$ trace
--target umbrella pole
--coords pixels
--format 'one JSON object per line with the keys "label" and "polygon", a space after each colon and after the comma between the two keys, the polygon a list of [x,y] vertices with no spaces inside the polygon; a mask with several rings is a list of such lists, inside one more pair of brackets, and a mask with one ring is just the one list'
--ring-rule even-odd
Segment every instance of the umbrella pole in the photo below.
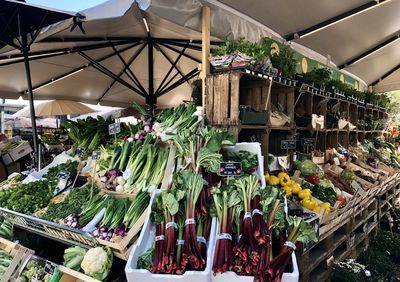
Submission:
{"label": "umbrella pole", "polygon": [[34,162],[36,165],[38,158],[38,139],[36,123],[34,106],[33,99],[32,83],[31,76],[30,67],[28,54],[29,48],[27,45],[27,40],[26,35],[22,35],[22,39],[23,43],[22,52],[23,54],[25,67],[27,83],[28,98],[29,98],[30,113],[32,125],[32,129],[34,152]]}

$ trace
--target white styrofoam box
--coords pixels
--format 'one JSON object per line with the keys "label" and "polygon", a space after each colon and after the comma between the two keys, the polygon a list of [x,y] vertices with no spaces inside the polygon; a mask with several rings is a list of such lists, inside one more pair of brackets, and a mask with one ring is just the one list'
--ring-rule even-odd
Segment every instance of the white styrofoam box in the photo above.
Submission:
{"label": "white styrofoam box", "polygon": [[[235,272],[229,271],[224,273],[211,274],[212,278],[212,282],[225,282],[230,281],[249,282],[253,282],[254,280],[254,276],[243,276],[237,275]],[[296,257],[294,251],[292,254],[292,261],[293,271],[290,273],[283,273],[281,282],[298,282],[299,280],[299,269],[298,269]],[[213,244],[212,257],[211,261],[215,260],[214,259],[216,244],[216,240]],[[218,231],[218,226],[217,229]]]}
{"label": "white styrofoam box", "polygon": [[69,160],[73,160],[75,159],[67,154],[68,153],[63,152],[62,153],[56,156],[51,163],[41,170],[40,171],[36,171],[32,173],[26,178],[24,180],[22,183],[27,183],[33,181],[34,181],[34,179],[38,180],[42,179],[45,174],[47,174],[48,170],[52,167],[54,167],[58,165],[66,162]]}
{"label": "white styrofoam box", "polygon": [[[212,253],[214,248],[213,243],[215,242],[216,222],[215,217],[212,221],[210,232],[209,240],[207,243],[207,259],[205,271],[186,271],[183,275],[161,274],[153,274],[144,269],[137,269],[137,262],[140,255],[148,250],[153,244],[155,237],[155,226],[153,222],[152,223],[149,216],[145,222],[139,237],[129,256],[129,258],[125,268],[125,272],[128,282],[135,282],[139,281],[152,282],[166,281],[170,282],[179,281],[202,282],[211,282],[212,260]],[[155,191],[155,195],[160,193],[160,191]]]}
{"label": "white styrofoam box", "polygon": [[257,173],[260,179],[262,188],[266,187],[266,184],[264,174],[264,158],[262,155],[261,148],[261,144],[256,142],[244,142],[240,143],[237,143],[233,146],[224,146],[223,149],[229,152],[233,152],[246,151],[256,154],[257,154],[258,162],[259,165],[257,169]]}

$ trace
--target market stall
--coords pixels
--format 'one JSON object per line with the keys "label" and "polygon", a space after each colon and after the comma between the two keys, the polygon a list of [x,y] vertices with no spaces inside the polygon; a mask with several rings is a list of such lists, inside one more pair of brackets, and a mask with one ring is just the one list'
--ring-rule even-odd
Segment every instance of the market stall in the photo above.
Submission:
{"label": "market stall", "polygon": [[[332,265],[348,258],[356,258],[368,248],[370,240],[392,212],[400,196],[400,154],[393,124],[389,126],[388,96],[367,91],[363,81],[338,69],[330,62],[323,65],[297,45],[282,44],[267,28],[218,2],[202,7],[201,2],[173,1],[176,5],[166,7],[159,1],[109,1],[83,13],[86,17],[80,21],[67,20],[48,29],[41,36],[41,43],[32,46],[32,65],[38,67],[44,63],[51,76],[44,72],[33,88],[38,99],[46,99],[50,92],[57,97],[117,105],[132,104],[133,122],[124,123],[116,116],[67,120],[65,124],[72,148],[55,157],[49,165],[28,175],[15,174],[0,184],[0,216],[5,219],[0,228],[1,237],[16,238],[11,229],[60,242],[56,249],[64,254],[54,260],[36,255],[22,259],[6,274],[30,281],[50,279],[54,281],[112,281],[122,265],[126,273],[118,281],[194,280],[199,281],[329,281]],[[17,70],[21,67],[20,55],[8,50],[1,64]],[[182,9],[182,14],[172,18],[171,9]],[[234,38],[222,40],[231,31]],[[66,85],[86,91],[72,91]],[[80,27],[71,32],[68,28],[75,25]],[[8,89],[11,96],[18,92]]]}

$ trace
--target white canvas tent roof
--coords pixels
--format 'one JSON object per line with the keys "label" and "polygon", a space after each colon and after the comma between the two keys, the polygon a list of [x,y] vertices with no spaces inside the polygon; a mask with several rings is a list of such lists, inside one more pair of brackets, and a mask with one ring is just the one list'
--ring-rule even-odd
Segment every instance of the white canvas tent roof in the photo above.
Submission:
{"label": "white canvas tent roof", "polygon": [[[146,41],[148,36],[143,18],[146,19],[154,45],[154,91],[163,82],[171,80],[169,86],[185,77],[189,79],[170,91],[164,92],[158,99],[158,107],[172,106],[190,98],[190,81],[197,77],[196,69],[200,61],[201,19],[201,6],[206,5],[211,7],[211,32],[213,41],[220,41],[227,37],[237,38],[243,36],[251,40],[257,40],[263,36],[270,36],[284,42],[284,37],[311,27],[363,5],[372,2],[359,0],[349,1],[342,0],[328,1],[311,0],[306,2],[298,0],[245,1],[233,0],[167,0],[109,0],[103,4],[81,12],[86,18],[83,23],[84,35],[77,26],[71,33],[72,19],[58,24],[46,30],[39,36],[40,42],[33,45],[31,49],[31,65],[35,99],[68,99],[82,102],[125,107],[134,101],[144,104],[147,96],[136,93],[148,91],[149,85],[148,52]],[[328,54],[331,58],[330,65],[335,66],[343,65],[393,36],[400,27],[400,21],[396,13],[400,8],[400,1],[386,0],[379,5],[333,24],[306,37],[289,41],[292,47],[305,55],[324,63]],[[358,62],[342,68],[365,82],[365,86],[376,83],[376,89],[392,90],[400,88],[400,71],[395,71],[390,75],[386,75],[400,63],[400,40],[385,46]],[[26,97],[23,64],[20,55],[17,51],[4,48],[0,57],[0,97],[11,98]],[[140,83],[134,84],[130,79],[132,72]],[[127,66],[136,53],[140,53],[128,68]],[[111,72],[106,75],[102,67]],[[101,64],[96,66],[90,59]],[[83,49],[83,56],[77,48]],[[384,75],[388,77],[379,82]],[[178,55],[183,49],[185,54]],[[163,79],[170,72],[168,79]],[[115,47],[109,46],[111,41]],[[53,50],[55,55],[48,51]]]}

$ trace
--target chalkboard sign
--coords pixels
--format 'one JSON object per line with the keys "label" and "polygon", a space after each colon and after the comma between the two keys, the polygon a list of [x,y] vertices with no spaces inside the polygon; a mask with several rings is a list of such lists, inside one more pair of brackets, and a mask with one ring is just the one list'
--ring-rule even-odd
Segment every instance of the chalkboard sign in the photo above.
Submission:
{"label": "chalkboard sign", "polygon": [[121,130],[120,123],[112,123],[114,124],[109,124],[108,128],[109,130],[109,135],[112,135],[120,133]]}
{"label": "chalkboard sign", "polygon": [[77,153],[79,157],[83,157],[84,153],[85,153],[85,149],[81,147],[78,147],[77,149]]}
{"label": "chalkboard sign", "polygon": [[292,150],[296,149],[296,140],[282,140],[281,143],[281,149],[286,150]]}
{"label": "chalkboard sign", "polygon": [[53,275],[56,267],[52,262],[46,261],[45,266],[45,272],[51,275]]}
{"label": "chalkboard sign", "polygon": [[101,152],[99,151],[93,151],[92,156],[92,160],[100,160],[101,158]]}
{"label": "chalkboard sign", "polygon": [[221,163],[220,164],[220,171],[219,175],[222,176],[240,176],[242,173],[242,167],[240,162],[223,162]]}
{"label": "chalkboard sign", "polygon": [[315,139],[313,138],[304,138],[300,141],[302,142],[302,146],[314,146],[315,144]]}

